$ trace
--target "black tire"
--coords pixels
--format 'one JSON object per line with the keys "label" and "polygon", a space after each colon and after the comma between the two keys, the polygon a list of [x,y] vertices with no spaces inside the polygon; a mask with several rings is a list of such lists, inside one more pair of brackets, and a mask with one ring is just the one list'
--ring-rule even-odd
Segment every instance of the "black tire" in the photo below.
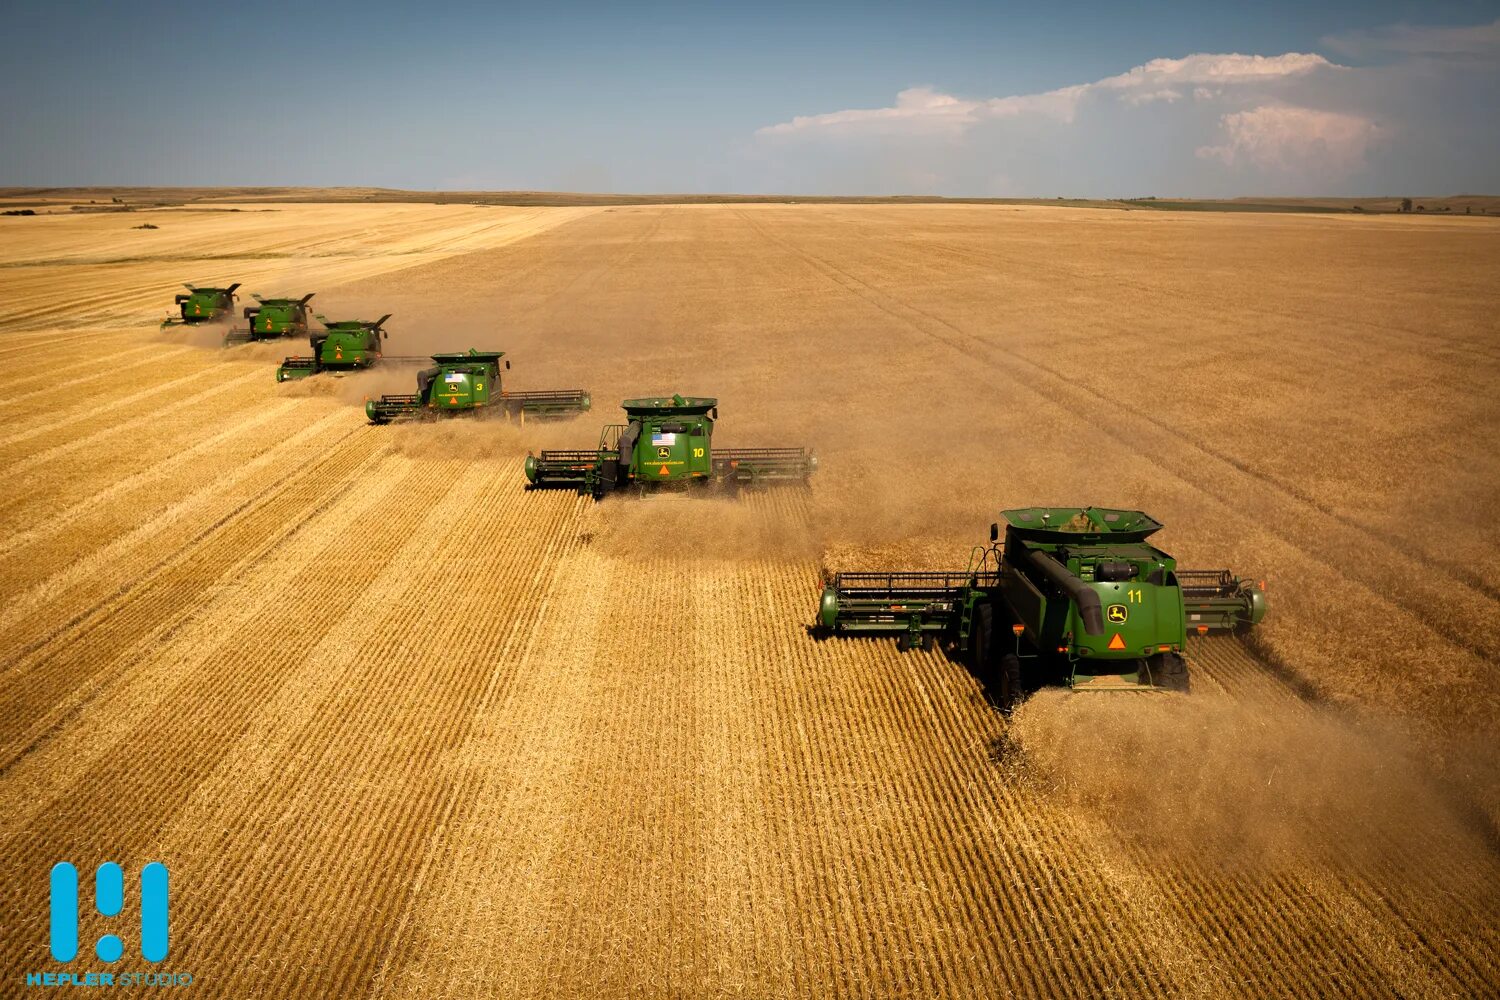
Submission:
{"label": "black tire", "polygon": [[1012,653],[1002,656],[999,661],[997,683],[999,707],[1008,715],[1020,701],[1022,697],[1021,676],[1021,666],[1019,657]]}
{"label": "black tire", "polygon": [[969,662],[973,670],[983,677],[991,671],[994,647],[994,609],[990,603],[981,603],[975,609],[974,623],[970,639]]}
{"label": "black tire", "polygon": [[1190,680],[1188,668],[1185,660],[1180,654],[1169,652],[1151,658],[1150,669],[1155,686],[1166,690],[1187,694],[1190,690]]}

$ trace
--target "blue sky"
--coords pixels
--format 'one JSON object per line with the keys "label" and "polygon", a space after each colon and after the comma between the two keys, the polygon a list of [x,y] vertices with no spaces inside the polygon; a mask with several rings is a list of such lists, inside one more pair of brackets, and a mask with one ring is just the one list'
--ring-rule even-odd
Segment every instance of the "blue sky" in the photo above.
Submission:
{"label": "blue sky", "polygon": [[0,68],[0,184],[355,184],[397,187],[679,192],[751,192],[1070,196],[1500,192],[1500,3],[1142,3],[763,5],[681,4],[389,4],[246,4],[226,13],[203,3],[1,3],[8,42]]}

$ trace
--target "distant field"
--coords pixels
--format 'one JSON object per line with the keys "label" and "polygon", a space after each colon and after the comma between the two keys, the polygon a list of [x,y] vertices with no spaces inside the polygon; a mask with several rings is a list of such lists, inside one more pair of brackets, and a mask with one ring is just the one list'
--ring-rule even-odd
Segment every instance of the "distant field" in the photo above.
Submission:
{"label": "distant field", "polygon": [[[172,965],[204,996],[955,996],[1447,997],[1488,995],[1500,980],[1500,493],[1500,220],[1447,216],[1148,211],[1014,204],[444,205],[404,192],[195,191],[156,211],[73,213],[67,205],[164,194],[0,191],[62,211],[0,224],[0,678],[0,984],[46,963],[45,871],[56,861],[164,860],[174,880]],[[990,705],[985,681],[938,650],[901,654],[890,640],[819,640],[810,634],[822,572],[842,568],[961,568],[1001,508],[1082,503],[1146,509],[1167,525],[1157,540],[1189,567],[1229,567],[1267,583],[1271,616],[1253,635],[1193,642],[1193,696],[1037,694],[1009,720]],[[277,385],[271,370],[297,343],[216,349],[216,332],[157,331],[181,283],[232,282],[245,293],[304,295],[330,319],[390,313],[391,354],[486,347],[509,351],[511,388],[589,388],[595,411],[555,425],[481,421],[369,427],[361,400],[414,384],[411,368]],[[522,457],[539,446],[592,447],[621,397],[676,391],[719,398],[718,444],[814,446],[821,466],[810,487],[728,500],[614,497],[604,503],[522,490]]]}
{"label": "distant field", "polygon": [[[1398,213],[1402,197],[1342,198],[1272,198],[1202,199],[1150,198],[1102,199],[947,198],[932,196],[835,196],[701,194],[626,194],[520,191],[410,191],[376,188],[221,188],[0,188],[0,210],[10,209],[102,211],[135,210],[209,203],[227,205],[270,202],[481,204],[534,207],[706,204],[846,204],[850,205],[949,204],[1023,205],[1176,211],[1319,213]],[[1412,198],[1422,212],[1500,216],[1500,196],[1460,195]]]}

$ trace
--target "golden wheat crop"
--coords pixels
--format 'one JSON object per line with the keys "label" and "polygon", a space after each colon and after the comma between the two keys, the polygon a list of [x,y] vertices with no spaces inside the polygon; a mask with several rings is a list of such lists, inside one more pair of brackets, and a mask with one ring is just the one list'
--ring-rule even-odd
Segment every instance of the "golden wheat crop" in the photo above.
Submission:
{"label": "golden wheat crop", "polygon": [[[135,214],[0,218],[0,880],[0,984],[47,967],[45,871],[55,862],[166,861],[173,874],[171,966],[211,996],[1470,996],[1500,983],[1500,697],[1497,693],[1500,439],[1499,228],[1492,219],[1187,214],[982,206],[654,206],[589,209],[269,203],[241,212],[164,209],[140,232]],[[1168,525],[1159,540],[1187,565],[1232,567],[1268,581],[1272,615],[1253,637],[1194,641],[1192,697],[1036,695],[1008,721],[991,707],[983,680],[937,650],[901,654],[889,640],[819,640],[809,632],[823,569],[961,567],[1001,508],[1075,502],[1146,508]],[[315,292],[331,315],[393,314],[389,354],[489,346],[510,352],[514,388],[587,387],[595,411],[555,425],[484,421],[369,428],[357,402],[404,387],[410,368],[277,386],[270,368],[296,344],[218,351],[210,334],[155,330],[179,282],[214,279],[269,293]],[[812,445],[822,461],[812,486],[728,500],[527,494],[518,463],[529,447],[591,446],[621,397],[674,391],[720,398],[720,445]]]}

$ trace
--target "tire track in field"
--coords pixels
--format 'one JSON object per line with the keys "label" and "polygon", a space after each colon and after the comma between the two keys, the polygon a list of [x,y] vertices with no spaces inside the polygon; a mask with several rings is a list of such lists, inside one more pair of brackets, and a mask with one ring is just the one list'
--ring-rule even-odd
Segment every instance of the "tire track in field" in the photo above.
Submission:
{"label": "tire track in field", "polygon": [[[1121,447],[1142,456],[1231,510],[1245,507],[1244,494],[1230,496],[1221,485],[1169,471],[1182,465],[1169,459],[1173,443],[1204,455],[1203,467],[1217,462],[1230,477],[1239,474],[1255,486],[1271,489],[1274,496],[1301,504],[1315,516],[1322,515],[1329,523],[1299,532],[1286,523],[1262,522],[1262,528],[1337,575],[1402,608],[1452,645],[1484,660],[1500,657],[1500,634],[1456,623],[1490,622],[1500,610],[1500,601],[1449,573],[1444,565],[1424,563],[1434,574],[1412,574],[1401,563],[1414,553],[1395,549],[1354,522],[1335,516],[1282,490],[1276,482],[1139,410],[1128,408],[1137,425],[1133,430],[1095,422],[1088,427],[1118,442]],[[1045,364],[979,338],[948,321],[906,303],[765,229],[740,213],[749,228],[798,257],[830,281],[906,326],[989,368],[1019,390],[1066,412],[1085,412],[1104,403],[1118,410],[1126,407]],[[1360,555],[1337,564],[1321,554],[1332,548]],[[1083,397],[1079,407],[1060,407],[1059,399]],[[1017,370],[1029,372],[1031,379],[1018,377]],[[1440,574],[1444,579],[1434,582],[1427,576]],[[1038,386],[1047,386],[1052,393],[1043,393]],[[997,354],[1009,364],[996,363]]]}
{"label": "tire track in field", "polygon": [[[869,247],[879,244],[893,247],[893,256],[907,266],[924,268],[946,277],[952,272],[926,265],[925,257],[946,254],[954,258],[977,262],[985,271],[1004,273],[1007,281],[1025,281],[1037,288],[1055,288],[1059,282],[1028,277],[1027,273],[1011,267],[1026,248],[1012,243],[1000,249],[914,237],[899,242],[867,235],[864,240],[853,240]],[[1402,325],[1375,317],[1361,317],[1358,328],[1349,328],[1350,339],[1367,345],[1371,330],[1387,346],[1408,346],[1414,341],[1423,341],[1429,345],[1500,361],[1500,351],[1487,351],[1471,339],[1449,336],[1420,325]],[[1114,289],[1124,288],[1150,298],[1162,294],[1162,286],[1137,280],[1128,270],[1091,268],[1071,264],[1065,257],[1051,257],[1046,265],[1065,277],[1063,284],[1085,289],[1105,284]],[[1291,325],[1316,325],[1319,329],[1338,328],[1350,323],[1348,315],[1339,311],[1293,312],[1277,307],[1275,300],[1261,299],[1255,308],[1258,315],[1280,319]],[[1339,363],[1339,355],[1323,355],[1320,361]],[[1206,328],[1215,317],[1210,309],[1204,316]],[[1177,299],[1174,306],[1191,308],[1194,304]]]}
{"label": "tire track in field", "polygon": [[[1344,318],[1337,322],[1325,322],[1325,328],[1345,328],[1344,342],[1360,345],[1360,351],[1330,351],[1323,342],[1297,338],[1277,340],[1276,352],[1289,366],[1301,359],[1306,370],[1315,370],[1327,376],[1340,371],[1351,375],[1387,360],[1399,363],[1406,355],[1396,349],[1411,342],[1394,337],[1385,338],[1390,357],[1371,356],[1364,334],[1366,325],[1379,326],[1363,318],[1356,324]],[[1371,527],[1322,500],[1292,480],[1271,471],[1258,471],[1231,458],[1228,452],[1186,432],[1174,432],[1192,442],[1194,446],[1257,477],[1290,496],[1390,549],[1398,549],[1390,540],[1394,533],[1390,528]],[[1415,537],[1396,536],[1404,543],[1398,550],[1419,559],[1423,564],[1440,568],[1444,573],[1491,598],[1500,599],[1500,586],[1475,569],[1471,562],[1429,551],[1420,533]],[[954,257],[993,263],[982,252],[948,244],[923,244],[924,251],[939,249],[950,252]],[[948,275],[952,272],[931,267],[919,256],[888,253],[881,259],[910,268],[922,268]],[[1290,323],[1300,317],[1258,303],[1256,315],[1280,318]],[[1130,409],[1137,417],[1152,420],[1159,428],[1172,426],[1122,399],[1114,404]],[[1213,328],[1212,310],[1203,307],[1200,328]],[[1007,281],[1028,281],[1026,274],[1007,270]],[[1081,379],[1066,378],[1103,399]],[[1031,278],[1028,283],[1037,288],[1044,287],[1041,279]],[[922,313],[955,329],[959,328],[929,313]],[[1067,270],[1060,262],[1050,262],[1049,266]],[[1178,308],[1195,309],[1195,305],[1178,303]],[[1141,292],[1152,291],[1147,285],[1137,285]],[[988,346],[991,341],[968,335]]]}

